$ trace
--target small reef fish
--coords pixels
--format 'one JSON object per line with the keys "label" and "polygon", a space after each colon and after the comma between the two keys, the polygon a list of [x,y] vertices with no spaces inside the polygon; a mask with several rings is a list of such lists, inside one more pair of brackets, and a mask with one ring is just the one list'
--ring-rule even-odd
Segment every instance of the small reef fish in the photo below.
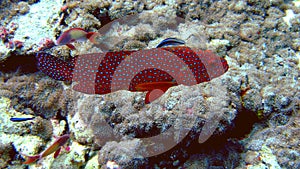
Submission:
{"label": "small reef fish", "polygon": [[73,90],[89,94],[105,94],[120,90],[147,92],[145,100],[145,103],[149,103],[158,98],[169,88],[181,84],[189,86],[208,81],[225,73],[229,68],[226,59],[219,57],[209,50],[204,51],[197,49],[192,49],[186,46],[180,46],[164,47],[171,43],[175,43],[179,44],[175,38],[163,41],[159,46],[163,47],[136,51],[124,51],[101,53],[87,54],[74,57],[68,61],[64,61],[47,53],[38,53],[36,56],[38,67],[40,70],[52,78],[61,81],[75,82]]}
{"label": "small reef fish", "polygon": [[172,46],[184,45],[185,43],[186,42],[180,39],[174,38],[168,38],[166,39],[165,39],[159,43],[156,47],[157,48],[163,47]]}
{"label": "small reef fish", "polygon": [[88,32],[81,28],[72,28],[62,33],[60,37],[57,39],[56,44],[57,45],[65,45],[69,47],[69,48],[73,50],[76,48],[70,43],[77,41],[86,41],[88,38],[92,43],[96,43],[95,38],[100,34],[96,32]]}
{"label": "small reef fish", "polygon": [[15,122],[20,122],[25,121],[32,120],[36,117],[14,117],[10,118],[10,121]]}
{"label": "small reef fish", "polygon": [[55,152],[54,154],[54,158],[56,158],[59,154],[62,146],[68,141],[70,136],[68,133],[57,138],[53,144],[44,151],[41,153],[37,155],[31,156],[23,154],[22,155],[28,158],[23,164],[29,164],[41,159]]}

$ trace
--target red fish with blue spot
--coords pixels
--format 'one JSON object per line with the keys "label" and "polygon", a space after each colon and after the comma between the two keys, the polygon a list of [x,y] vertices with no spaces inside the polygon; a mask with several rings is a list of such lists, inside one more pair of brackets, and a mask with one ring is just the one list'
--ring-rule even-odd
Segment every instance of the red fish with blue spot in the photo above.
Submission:
{"label": "red fish with blue spot", "polygon": [[[216,55],[212,52],[208,50],[205,51],[197,49],[192,49],[186,46],[179,46],[182,42],[177,42],[172,39],[168,41],[164,40],[162,45],[157,48],[135,51],[125,51],[89,54],[81,55],[73,58],[68,61],[64,61],[46,53],[39,53],[37,57],[39,69],[49,76],[57,80],[75,82],[73,89],[77,91],[89,94],[105,94],[120,90],[139,91],[147,91],[145,102],[149,103],[161,96],[168,88],[181,84],[190,86],[211,80],[225,73],[229,68],[226,60]],[[177,46],[169,46],[169,44],[174,44]]]}

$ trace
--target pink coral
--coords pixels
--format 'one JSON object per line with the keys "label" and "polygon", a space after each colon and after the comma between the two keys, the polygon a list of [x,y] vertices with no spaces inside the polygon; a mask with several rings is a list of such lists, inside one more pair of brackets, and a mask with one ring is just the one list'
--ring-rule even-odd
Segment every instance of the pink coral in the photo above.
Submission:
{"label": "pink coral", "polygon": [[54,45],[55,47],[55,44],[53,40],[49,38],[43,38],[39,43],[39,48],[38,49],[39,51],[52,48]]}
{"label": "pink coral", "polygon": [[5,41],[8,35],[8,32],[6,28],[4,27],[0,27],[0,39],[1,37],[2,41]]}
{"label": "pink coral", "polygon": [[11,49],[22,48],[23,46],[23,42],[18,40],[9,40],[7,44],[6,43],[6,47]]}

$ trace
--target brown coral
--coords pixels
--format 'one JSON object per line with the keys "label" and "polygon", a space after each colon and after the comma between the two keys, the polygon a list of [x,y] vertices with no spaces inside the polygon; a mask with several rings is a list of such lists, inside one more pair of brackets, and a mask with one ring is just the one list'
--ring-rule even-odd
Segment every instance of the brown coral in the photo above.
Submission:
{"label": "brown coral", "polygon": [[45,140],[47,140],[51,139],[51,138],[53,134],[53,127],[50,121],[48,120],[43,119],[40,117],[39,117],[35,118],[35,120],[34,125],[32,125],[30,134],[39,136],[40,137]]}
{"label": "brown coral", "polygon": [[14,148],[12,144],[8,143],[4,144],[0,141],[0,168],[6,168],[10,161],[12,161],[15,154],[17,153]]}
{"label": "brown coral", "polygon": [[[29,108],[33,109],[35,114],[47,118],[52,117],[59,113],[62,115],[66,115],[67,107],[68,103],[67,102],[69,96],[67,91],[63,90],[63,87],[61,83],[46,77],[41,78],[33,74],[30,75],[14,76],[8,79],[1,87],[2,92],[1,95],[9,96],[12,101],[12,104],[16,110],[21,111],[25,109],[25,108]],[[8,94],[12,91],[13,95]]]}

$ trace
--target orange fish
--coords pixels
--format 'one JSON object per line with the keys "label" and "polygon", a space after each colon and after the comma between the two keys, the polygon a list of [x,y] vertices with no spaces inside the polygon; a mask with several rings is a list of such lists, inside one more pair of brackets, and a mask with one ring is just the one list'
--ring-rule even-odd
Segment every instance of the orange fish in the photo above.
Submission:
{"label": "orange fish", "polygon": [[92,43],[96,43],[95,38],[100,34],[96,32],[88,32],[81,28],[72,28],[62,33],[62,35],[57,39],[56,44],[57,45],[65,45],[69,47],[69,48],[73,50],[76,48],[70,43],[77,41],[86,41],[88,38]]}
{"label": "orange fish", "polygon": [[70,136],[69,134],[65,134],[65,135],[58,137],[54,143],[44,151],[41,153],[37,155],[31,156],[23,154],[22,155],[28,158],[23,164],[29,164],[41,159],[55,152],[54,154],[54,158],[56,158],[58,156],[62,146],[67,142]]}

